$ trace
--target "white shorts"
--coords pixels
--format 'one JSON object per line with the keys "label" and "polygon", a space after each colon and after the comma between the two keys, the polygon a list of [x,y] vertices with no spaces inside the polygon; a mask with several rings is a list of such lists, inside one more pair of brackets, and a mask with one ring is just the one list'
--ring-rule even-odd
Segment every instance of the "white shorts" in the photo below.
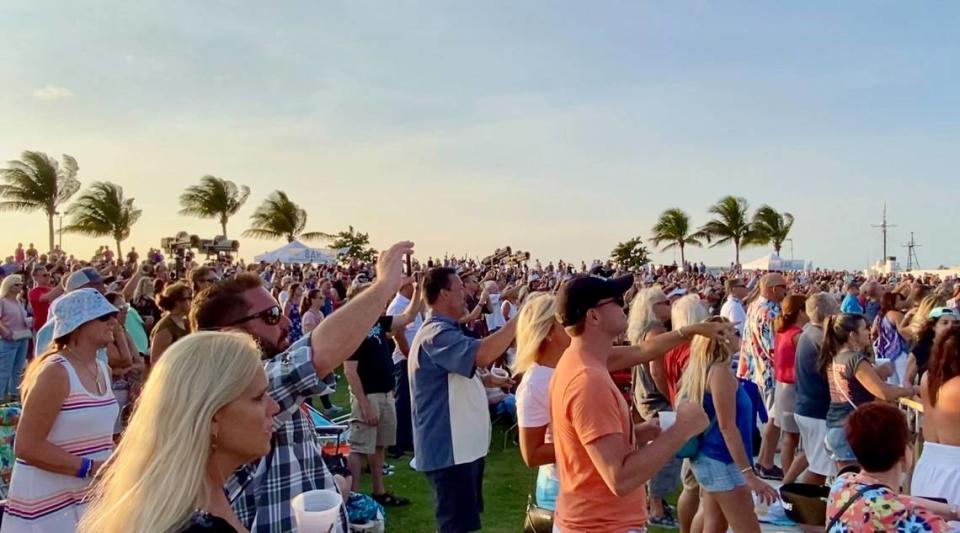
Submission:
{"label": "white shorts", "polygon": [[809,472],[831,478],[836,472],[836,465],[825,445],[825,439],[827,432],[826,420],[812,418],[794,414],[794,418],[801,436],[801,442],[807,458]]}
{"label": "white shorts", "polygon": [[916,464],[911,483],[911,491],[913,495],[921,497],[938,497],[947,499],[948,503],[955,505],[960,503],[960,447],[928,442],[924,442],[922,453]]}

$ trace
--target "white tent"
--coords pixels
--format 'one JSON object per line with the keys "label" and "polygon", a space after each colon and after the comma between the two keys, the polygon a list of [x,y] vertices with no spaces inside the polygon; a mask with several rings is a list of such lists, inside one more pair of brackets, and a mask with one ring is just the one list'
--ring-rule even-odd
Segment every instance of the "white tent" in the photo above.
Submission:
{"label": "white tent", "polygon": [[285,264],[308,264],[312,263],[331,264],[337,262],[337,255],[335,251],[329,249],[313,248],[309,247],[298,241],[293,241],[275,250],[259,255],[253,259],[257,262],[263,262],[272,263],[278,261]]}
{"label": "white tent", "polygon": [[741,266],[742,270],[758,270],[775,271],[798,270],[803,270],[806,263],[802,260],[784,260],[774,253],[770,253],[755,260]]}

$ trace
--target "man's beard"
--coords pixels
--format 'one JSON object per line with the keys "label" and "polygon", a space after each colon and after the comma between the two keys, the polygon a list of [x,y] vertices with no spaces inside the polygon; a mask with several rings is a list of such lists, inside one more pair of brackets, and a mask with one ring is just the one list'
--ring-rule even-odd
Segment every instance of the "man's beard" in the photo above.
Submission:
{"label": "man's beard", "polygon": [[284,352],[289,347],[289,343],[285,338],[279,341],[279,343],[265,338],[257,338],[257,342],[260,347],[263,360],[268,360]]}

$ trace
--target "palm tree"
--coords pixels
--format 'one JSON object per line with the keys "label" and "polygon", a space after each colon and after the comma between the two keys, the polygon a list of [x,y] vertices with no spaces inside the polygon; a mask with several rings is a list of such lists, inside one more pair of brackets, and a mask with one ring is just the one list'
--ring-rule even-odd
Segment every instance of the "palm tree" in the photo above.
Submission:
{"label": "palm tree", "polygon": [[663,212],[653,228],[653,236],[651,240],[657,246],[666,243],[660,251],[664,251],[674,248],[679,248],[681,259],[681,265],[685,265],[685,246],[689,245],[698,247],[702,246],[701,238],[697,233],[691,233],[689,216],[679,208],[671,208]]}
{"label": "palm tree", "polygon": [[237,186],[234,182],[213,176],[207,175],[202,177],[199,185],[189,187],[180,197],[180,203],[183,208],[178,212],[182,215],[195,216],[201,218],[218,218],[222,229],[222,237],[227,238],[227,222],[245,203],[250,193],[250,189],[246,186]]}
{"label": "palm tree", "polygon": [[64,228],[64,231],[97,237],[110,235],[116,243],[117,257],[122,257],[121,242],[129,237],[132,227],[140,217],[143,211],[133,206],[134,198],[125,198],[122,186],[109,182],[95,182],[66,211],[72,218],[70,225]]}
{"label": "palm tree", "polygon": [[770,206],[764,205],[756,211],[752,219],[752,224],[753,230],[756,235],[756,244],[767,244],[772,243],[776,254],[779,256],[782,246],[788,236],[794,222],[794,218],[792,214],[784,212],[780,213]]}
{"label": "palm tree", "polygon": [[282,191],[273,191],[256,210],[250,218],[253,222],[252,227],[242,234],[247,237],[266,239],[275,239],[284,238],[289,242],[297,240],[333,239],[332,235],[320,232],[303,232],[306,225],[307,217],[306,211],[289,199],[286,193]]}
{"label": "palm tree", "polygon": [[757,235],[750,223],[747,213],[749,207],[747,201],[743,198],[731,196],[725,196],[707,210],[716,217],[700,228],[695,237],[700,238],[705,238],[712,248],[727,243],[733,243],[735,250],[735,264],[740,265],[740,248],[755,244],[757,240]]}
{"label": "palm tree", "polygon": [[21,160],[9,161],[7,169],[0,169],[0,174],[7,184],[0,185],[0,198],[5,199],[0,204],[0,210],[36,211],[41,210],[46,213],[48,225],[49,250],[54,250],[54,229],[53,220],[59,206],[75,194],[80,189],[80,182],[76,178],[78,167],[76,159],[64,153],[61,165],[54,159],[41,152],[24,151],[21,156]]}

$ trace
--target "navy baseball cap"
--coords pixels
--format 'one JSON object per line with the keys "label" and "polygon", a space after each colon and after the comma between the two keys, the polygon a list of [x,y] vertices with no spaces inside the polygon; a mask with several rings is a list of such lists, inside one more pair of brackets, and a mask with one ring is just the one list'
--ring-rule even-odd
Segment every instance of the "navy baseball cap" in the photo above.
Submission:
{"label": "navy baseball cap", "polygon": [[633,285],[634,277],[631,273],[617,278],[606,278],[590,275],[580,275],[564,283],[561,287],[557,296],[558,318],[563,326],[571,326],[577,324],[585,317],[587,312],[603,300],[611,298],[621,298]]}

